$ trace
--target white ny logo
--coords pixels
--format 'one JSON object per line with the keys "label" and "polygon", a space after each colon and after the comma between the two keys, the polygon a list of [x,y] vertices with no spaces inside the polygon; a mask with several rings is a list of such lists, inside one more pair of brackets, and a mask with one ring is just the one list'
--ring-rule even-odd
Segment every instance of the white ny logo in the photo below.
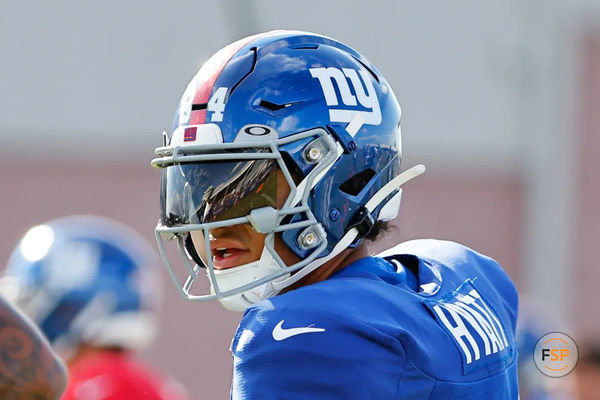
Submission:
{"label": "white ny logo", "polygon": [[[372,82],[367,71],[359,70],[360,79],[355,69],[345,68],[339,69],[334,67],[322,68],[309,68],[312,77],[318,79],[321,86],[328,106],[339,106],[338,98],[333,85],[333,81],[336,82],[341,98],[342,103],[346,106],[357,106],[357,99],[361,106],[372,109],[369,111],[363,111],[347,109],[329,109],[330,122],[347,122],[346,130],[353,138],[363,124],[379,125],[382,119],[379,102]],[[353,85],[355,96],[351,91],[347,78]],[[367,90],[365,94],[365,86]]]}

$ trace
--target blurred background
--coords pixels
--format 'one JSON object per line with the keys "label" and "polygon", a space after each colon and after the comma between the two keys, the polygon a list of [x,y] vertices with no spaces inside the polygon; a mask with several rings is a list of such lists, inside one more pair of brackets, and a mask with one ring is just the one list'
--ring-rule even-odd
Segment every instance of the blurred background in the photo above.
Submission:
{"label": "blurred background", "polygon": [[[600,335],[600,272],[595,251],[600,233],[600,7],[598,0],[517,0],[431,2],[360,0],[283,2],[273,0],[251,1],[174,1],[168,3],[146,0],[87,2],[71,0],[16,2],[0,0],[0,134],[3,150],[0,159],[0,263],[4,262],[28,227],[52,218],[79,213],[103,215],[127,223],[153,242],[158,212],[159,171],[149,165],[155,147],[161,144],[161,131],[169,129],[179,97],[204,60],[221,47],[248,34],[281,28],[308,30],[333,37],[359,50],[377,66],[393,87],[403,109],[404,167],[420,162],[428,166],[426,175],[407,185],[400,214],[389,237],[373,245],[375,252],[410,238],[434,237],[458,241],[497,259],[517,284],[525,306],[541,321],[542,332],[559,331],[570,334],[580,346],[580,353],[597,347]],[[192,304],[183,301],[163,270],[165,298],[159,341],[142,357],[180,380],[195,398],[227,398],[231,375],[231,357],[228,348],[240,315],[226,311],[218,304]],[[558,381],[576,385],[576,374]]]}

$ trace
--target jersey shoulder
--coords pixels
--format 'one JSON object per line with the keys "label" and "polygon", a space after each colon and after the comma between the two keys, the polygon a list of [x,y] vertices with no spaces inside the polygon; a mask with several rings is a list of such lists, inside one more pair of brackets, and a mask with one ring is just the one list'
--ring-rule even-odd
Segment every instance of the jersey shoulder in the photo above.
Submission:
{"label": "jersey shoulder", "polygon": [[[294,344],[293,351],[305,344],[312,349],[322,344],[322,354],[338,351],[335,343],[350,347],[354,341],[358,342],[367,336],[378,338],[382,341],[388,341],[390,333],[380,327],[376,321],[390,320],[390,314],[398,312],[396,290],[396,285],[402,280],[390,263],[380,258],[369,257],[358,261],[326,280],[298,288],[256,304],[249,308],[242,319],[235,340],[245,331],[253,332],[253,342],[284,349],[290,344]],[[299,334],[295,340],[278,340],[277,335],[283,331],[296,327],[323,328],[324,335]]]}
{"label": "jersey shoulder", "polygon": [[462,244],[453,241],[434,239],[416,239],[401,243],[376,255],[377,257],[388,258],[397,255],[412,255],[421,259],[430,260],[451,267],[457,267],[474,262],[478,264],[493,266],[499,266],[495,260],[472,249]]}
{"label": "jersey shoulder", "polygon": [[398,378],[402,374],[405,358],[404,350],[397,340],[350,315],[343,315],[336,311],[336,307],[328,307],[324,300],[331,286],[314,284],[273,298],[254,305],[246,311],[232,343],[234,363],[232,397],[237,399],[254,398],[319,399],[328,394],[329,398],[395,398]]}
{"label": "jersey shoulder", "polygon": [[[371,330],[370,336],[386,335],[367,325],[356,313],[348,312],[359,307],[359,303],[365,301],[354,293],[354,299],[350,300],[344,297],[344,293],[352,293],[352,289],[339,280],[331,280],[298,289],[259,303],[249,308],[244,315],[235,336],[232,351],[244,350],[250,341],[262,348],[272,348],[282,351],[302,352],[305,345],[311,351],[319,350],[319,354],[336,353],[342,349],[360,345],[361,337],[358,332],[367,329]],[[340,296],[336,301],[332,301],[335,295]]]}
{"label": "jersey shoulder", "polygon": [[466,279],[476,280],[478,285],[482,286],[482,290],[489,291],[502,297],[504,305],[511,313],[516,322],[516,314],[518,307],[518,295],[515,285],[497,261],[464,245],[452,241],[433,239],[418,239],[404,242],[377,255],[390,261],[395,259],[408,265],[412,262],[418,265],[425,265],[436,274],[446,287],[458,286]]}
{"label": "jersey shoulder", "polygon": [[[518,310],[518,294],[514,284],[510,278],[495,260],[457,242],[429,239],[420,239],[402,243],[380,254],[380,256],[391,262],[400,262],[418,275],[420,301],[437,323],[437,327],[444,331],[452,340],[462,359],[461,368],[453,368],[457,371],[461,370],[464,376],[483,377],[484,372],[500,371],[511,365],[517,353],[514,337]],[[435,343],[443,343],[437,339],[430,347],[435,349]],[[413,326],[419,324],[415,319]],[[452,347],[445,346],[446,350]]]}

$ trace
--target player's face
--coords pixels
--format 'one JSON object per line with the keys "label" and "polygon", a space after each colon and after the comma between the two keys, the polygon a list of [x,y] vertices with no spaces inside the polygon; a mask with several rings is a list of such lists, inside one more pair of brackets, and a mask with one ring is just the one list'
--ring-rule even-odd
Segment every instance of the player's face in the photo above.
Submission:
{"label": "player's face", "polygon": [[[216,269],[227,269],[242,265],[259,260],[263,251],[266,235],[255,231],[250,224],[240,224],[210,230],[210,247],[213,264]],[[290,189],[282,172],[278,170],[277,175],[277,207],[282,208],[290,192]],[[278,236],[276,236],[274,245],[275,249],[286,264],[291,265],[300,260],[292,253]],[[204,234],[200,231],[192,231],[191,234],[196,250],[201,258],[206,261],[207,259],[206,249],[204,245]]]}

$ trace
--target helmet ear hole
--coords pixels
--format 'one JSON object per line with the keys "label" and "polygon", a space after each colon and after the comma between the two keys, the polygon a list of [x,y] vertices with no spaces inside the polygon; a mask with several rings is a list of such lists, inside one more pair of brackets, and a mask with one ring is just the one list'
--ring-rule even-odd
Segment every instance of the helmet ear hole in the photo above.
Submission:
{"label": "helmet ear hole", "polygon": [[358,195],[361,191],[369,182],[375,175],[375,171],[371,169],[366,169],[346,181],[339,186],[339,190],[347,194],[354,196]]}

